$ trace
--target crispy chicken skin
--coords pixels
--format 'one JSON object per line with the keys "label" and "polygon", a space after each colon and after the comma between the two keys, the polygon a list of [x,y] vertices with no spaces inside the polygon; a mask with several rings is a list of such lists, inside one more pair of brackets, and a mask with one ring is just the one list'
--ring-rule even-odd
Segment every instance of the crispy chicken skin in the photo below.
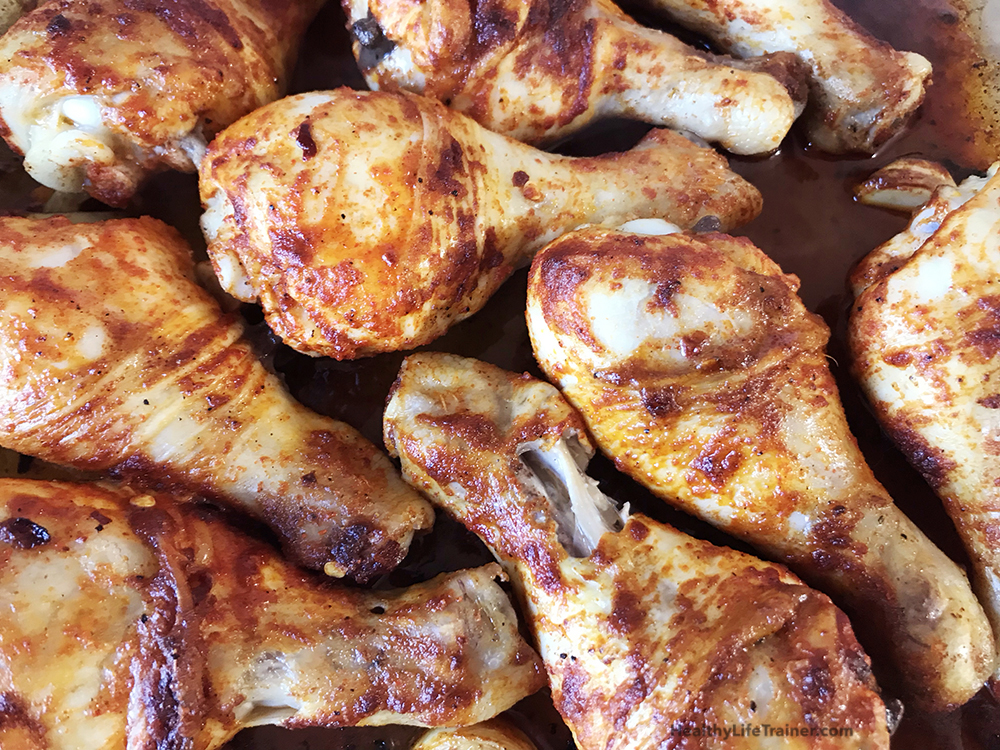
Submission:
{"label": "crispy chicken skin", "polygon": [[916,53],[899,51],[873,37],[828,0],[640,0],[641,4],[663,11],[673,20],[704,35],[728,53],[747,59],[784,52],[796,55],[808,68],[809,102],[803,119],[813,145],[829,152],[873,152],[903,127],[923,100],[931,72],[930,62]]}
{"label": "crispy chicken skin", "polygon": [[749,542],[841,601],[874,649],[896,668],[909,695],[927,709],[960,705],[973,696],[993,669],[993,640],[989,625],[961,570],[895,507],[890,496],[874,477],[850,433],[824,351],[830,333],[820,318],[808,312],[796,294],[799,279],[786,275],[748,240],[720,234],[645,236],[594,229],[571,234],[549,245],[536,258],[529,275],[528,323],[535,354],[543,370],[581,412],[597,444],[626,473],[664,499]]}
{"label": "crispy chicken skin", "polygon": [[20,19],[0,41],[0,131],[14,151],[25,156],[25,169],[41,183],[58,191],[86,192],[111,206],[125,206],[145,175],[164,168],[195,172],[206,144],[216,132],[283,93],[302,33],[324,0],[86,0],[52,0]]}
{"label": "crispy chicken skin", "polygon": [[1000,179],[994,166],[988,179],[971,177],[960,185],[941,186],[904,231],[863,261],[852,276],[857,297],[849,325],[849,341],[854,371],[886,432],[941,497],[964,542],[973,566],[973,582],[996,632],[1000,634],[1000,397],[1000,293],[995,286],[1000,275]]}
{"label": "crispy chicken skin", "polygon": [[537,750],[535,744],[509,722],[501,719],[494,719],[489,721],[463,728],[440,728],[430,730],[413,746],[412,750]]}
{"label": "crispy chicken skin", "polygon": [[618,115],[690,132],[742,155],[776,150],[804,105],[806,67],[794,55],[782,54],[749,64],[696,51],[670,35],[637,25],[610,0],[485,0],[343,0],[358,62],[371,88],[393,91],[407,90],[442,100],[487,127],[526,142],[550,142],[572,133],[596,118]]}
{"label": "crispy chicken skin", "polygon": [[214,266],[223,288],[241,300],[260,299],[270,325],[291,347],[306,353],[346,359],[417,347],[443,334],[453,324],[478,311],[514,269],[529,262],[533,252],[558,235],[588,222],[613,226],[636,218],[657,217],[687,228],[712,215],[728,228],[750,221],[762,208],[759,191],[730,171],[723,157],[668,131],[655,131],[630,152],[578,159],[547,154],[491,132],[437,102],[413,95],[341,90],[292,96],[259,110],[227,129],[212,143],[201,169],[202,224]]}
{"label": "crispy chicken skin", "polygon": [[206,507],[177,502],[168,494],[142,495],[98,485],[2,479],[0,486],[0,745],[7,750],[147,750],[151,748],[217,749],[243,727],[274,723],[290,727],[402,724],[454,726],[490,719],[545,683],[537,656],[519,636],[515,611],[494,578],[501,572],[496,565],[445,575],[405,590],[375,592],[342,587],[290,565],[269,546],[231,528]]}
{"label": "crispy chicken skin", "polygon": [[272,526],[293,561],[365,582],[395,566],[404,556],[414,532],[432,525],[433,509],[402,481],[389,459],[351,427],[300,406],[258,361],[234,317],[224,315],[209,294],[194,283],[192,252],[173,229],[151,218],[72,225],[65,219],[2,218],[0,226],[0,446],[81,469],[111,471],[149,486],[175,486],[233,505]]}
{"label": "crispy chicken skin", "polygon": [[404,476],[483,539],[505,567],[520,597],[548,673],[554,701],[582,750],[618,750],[677,746],[721,749],[774,747],[775,738],[744,736],[696,737],[693,731],[750,722],[815,727],[852,727],[852,737],[805,737],[780,741],[783,748],[889,748],[885,708],[847,619],[826,596],[806,587],[783,567],[698,540],[639,514],[625,519],[583,471],[592,453],[582,420],[555,388],[526,375],[520,376],[477,361],[443,354],[418,354],[406,358],[385,413],[386,444],[402,461]]}

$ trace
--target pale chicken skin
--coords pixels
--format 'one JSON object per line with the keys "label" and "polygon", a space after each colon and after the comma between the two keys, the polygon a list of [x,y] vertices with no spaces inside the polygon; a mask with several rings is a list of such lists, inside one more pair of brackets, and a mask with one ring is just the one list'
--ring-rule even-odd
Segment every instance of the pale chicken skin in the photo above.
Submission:
{"label": "pale chicken skin", "polygon": [[894,668],[910,698],[923,708],[942,709],[964,703],[976,693],[994,667],[993,638],[985,616],[962,571],[895,507],[891,498],[875,478],[850,433],[824,351],[830,333],[820,318],[808,312],[797,295],[798,279],[785,273],[747,240],[720,234],[647,236],[592,229],[567,235],[538,254],[529,275],[528,323],[535,354],[543,370],[581,412],[596,442],[621,470],[669,502],[754,545],[842,603],[884,666]]}
{"label": "pale chicken skin", "polygon": [[439,99],[495,131],[529,142],[550,142],[566,136],[601,117],[623,116],[692,133],[740,155],[776,150],[804,105],[806,67],[795,56],[784,53],[749,63],[699,52],[668,34],[638,25],[609,0],[530,0],[491,0],[485,3],[468,0],[343,0],[359,65],[371,88],[392,91],[406,90]]}
{"label": "pale chicken skin", "polygon": [[[581,418],[552,385],[473,360],[428,352],[407,357],[392,391],[384,422],[386,445],[401,459],[404,477],[479,536],[492,550],[510,575],[542,656],[555,703],[581,750],[618,750],[663,747],[732,748],[889,748],[886,710],[847,619],[826,596],[806,587],[783,567],[701,541],[639,514],[626,518],[583,472],[592,453]],[[750,723],[816,727],[816,735],[782,739],[734,734],[705,736],[704,729]],[[847,727],[851,736],[820,734]]]}
{"label": "pale chicken skin", "polygon": [[884,429],[942,499],[969,553],[975,586],[996,633],[1000,635],[1000,399],[1000,293],[996,288],[1000,272],[1000,178],[994,165],[988,178],[971,177],[959,186],[944,184],[915,215],[909,227],[863,260],[852,276],[857,297],[848,327],[853,370]]}
{"label": "pale chicken skin", "polygon": [[492,580],[501,574],[497,565],[445,575],[405,590],[369,591],[340,587],[285,562],[273,548],[226,525],[212,509],[181,502],[166,494],[145,495],[98,485],[1,479],[0,490],[0,745],[6,750],[147,750],[151,748],[218,749],[242,728],[274,723],[289,727],[403,724],[450,727],[487,720],[538,689],[544,681],[539,658],[518,635],[516,615],[504,591]]}
{"label": "pale chicken skin", "polygon": [[589,223],[614,226],[634,219],[656,217],[686,228],[706,219],[730,228],[751,220],[761,209],[760,192],[731,171],[722,156],[667,131],[655,131],[629,152],[590,158],[572,158],[548,154],[491,132],[437,102],[413,95],[341,90],[292,96],[257,111],[221,133],[210,147],[200,172],[204,232],[212,261],[223,288],[244,302],[259,299],[271,328],[291,347],[305,353],[343,359],[414,348],[443,334],[453,324],[477,312],[517,267],[527,264],[535,250],[564,232]]}
{"label": "pale chicken skin", "polygon": [[224,315],[213,298],[195,283],[191,250],[174,230],[151,218],[72,225],[66,218],[42,219],[0,218],[0,435],[0,446],[80,469],[110,472],[148,486],[177,486],[243,510],[268,524],[277,533],[288,555],[301,564],[364,582],[394,568],[405,555],[414,533],[432,526],[433,508],[404,483],[387,457],[350,426],[312,412],[294,400],[256,358],[235,317]]}
{"label": "pale chicken skin", "polygon": [[412,750],[537,750],[535,744],[508,721],[499,718],[467,727],[457,728],[441,728],[430,730],[413,746]]}
{"label": "pale chicken skin", "polygon": [[125,206],[146,175],[165,168],[195,172],[208,141],[224,127],[257,108],[283,95],[305,28],[325,0],[169,0],[53,0],[22,17],[0,41],[0,132],[14,151],[25,156],[25,168],[39,182],[61,192],[85,192],[112,206]]}
{"label": "pale chicken skin", "polygon": [[830,153],[873,152],[904,127],[923,100],[932,70],[928,60],[914,52],[900,52],[871,35],[828,0],[640,0],[641,4],[664,12],[672,20],[704,35],[723,50],[738,57],[752,59],[777,53],[793,53],[808,69],[809,102],[803,119],[812,144]]}

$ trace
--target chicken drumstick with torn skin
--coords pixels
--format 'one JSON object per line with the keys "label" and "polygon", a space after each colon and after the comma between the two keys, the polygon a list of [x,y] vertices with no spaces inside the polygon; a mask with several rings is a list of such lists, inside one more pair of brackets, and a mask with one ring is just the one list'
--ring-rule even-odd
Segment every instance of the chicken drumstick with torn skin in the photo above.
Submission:
{"label": "chicken drumstick with torn skin", "polygon": [[808,312],[797,295],[798,279],[785,273],[747,240],[721,234],[648,236],[594,229],[563,236],[538,254],[530,271],[527,316],[534,352],[542,368],[582,414],[597,444],[624,472],[662,498],[752,544],[841,601],[863,635],[898,673],[908,694],[926,709],[944,709],[970,700],[993,670],[994,650],[989,624],[962,571],[897,509],[868,466],[849,430],[825,354],[829,331],[820,318]]}
{"label": "chicken drumstick with torn skin", "polygon": [[23,17],[0,40],[0,132],[14,151],[25,156],[25,168],[37,181],[60,192],[85,192],[112,206],[125,206],[147,174],[166,168],[194,172],[211,137],[227,125],[284,93],[303,33],[324,0],[269,1],[265,0],[175,0],[171,2],[140,0],[102,0],[99,7],[88,0],[52,0]]}
{"label": "chicken drumstick with torn skin", "polygon": [[234,317],[224,315],[209,294],[195,283],[192,253],[174,230],[151,218],[72,225],[65,217],[43,220],[7,217],[0,222],[0,446],[80,469],[111,471],[137,482],[178,487],[233,505],[266,523],[278,534],[288,555],[301,564],[364,582],[393,568],[404,558],[414,532],[431,527],[433,509],[403,482],[388,458],[350,426],[312,412],[294,400],[256,358]]}
{"label": "chicken drumstick with torn skin", "polygon": [[530,0],[495,0],[475,2],[468,0],[343,0],[359,64],[371,88],[392,91],[406,90],[439,99],[491,129],[526,142],[550,142],[573,133],[598,117],[623,116],[692,133],[738,154],[763,154],[777,148],[804,106],[807,68],[793,54],[781,53],[748,63],[698,51],[668,34],[638,25],[609,0]]}
{"label": "chicken drumstick with torn skin", "polygon": [[[972,562],[973,582],[998,637],[1000,633],[1000,400],[1000,289],[1000,178],[995,164],[987,177],[970,177],[957,187],[946,174],[928,202],[915,213],[907,229],[868,255],[851,274],[856,299],[848,330],[853,369],[885,431],[940,496],[961,537]],[[999,694],[1000,670],[994,675],[993,690]]]}
{"label": "chicken drumstick with torn skin", "polygon": [[4,667],[0,682],[0,745],[7,750],[147,750],[151,748],[218,749],[242,728],[272,723],[290,727],[404,724],[452,727],[487,720],[540,688],[544,681],[538,657],[518,635],[516,615],[504,591],[492,580],[501,573],[496,565],[449,574],[404,590],[374,592],[342,587],[292,566],[269,546],[228,526],[209,508],[178,502],[168,494],[143,495],[99,485],[3,479],[0,483],[0,654]]}
{"label": "chicken drumstick with torn skin", "polygon": [[809,103],[803,118],[812,144],[828,152],[872,152],[902,129],[923,100],[931,72],[930,62],[914,52],[899,52],[886,43],[874,38],[828,0],[638,0],[641,4],[665,12],[670,19],[708,37],[723,50],[738,57],[750,59],[781,53],[794,53],[808,69]]}
{"label": "chicken drumstick with torn skin", "polygon": [[291,347],[306,353],[345,359],[416,347],[441,335],[453,324],[477,312],[510,274],[548,241],[583,224],[617,225],[638,218],[656,217],[686,228],[712,216],[725,228],[741,225],[760,213],[760,192],[729,170],[724,158],[669,131],[654,131],[630,151],[587,159],[551,155],[491,132],[437,102],[413,95],[341,90],[292,96],[259,110],[227,129],[212,142],[201,169],[202,223],[212,261],[224,289],[243,301],[261,300],[270,327]]}
{"label": "chicken drumstick with torn skin", "polygon": [[[392,391],[384,419],[386,446],[400,458],[405,478],[479,536],[502,562],[518,592],[547,671],[555,703],[582,750],[621,750],[672,746],[684,742],[683,731],[748,723],[821,727],[852,727],[850,738],[803,737],[780,742],[783,748],[888,748],[887,716],[864,655],[846,618],[825,595],[809,589],[783,567],[701,541],[639,514],[626,518],[583,472],[592,453],[581,418],[552,385],[471,359],[432,353],[408,356]],[[774,737],[717,736],[694,740],[697,748],[774,748]]]}

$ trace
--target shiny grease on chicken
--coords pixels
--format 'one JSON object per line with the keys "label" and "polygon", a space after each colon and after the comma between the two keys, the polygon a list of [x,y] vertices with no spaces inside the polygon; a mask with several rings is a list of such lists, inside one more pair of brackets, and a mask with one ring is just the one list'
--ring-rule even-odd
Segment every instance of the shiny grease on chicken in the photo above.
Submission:
{"label": "shiny grease on chicken", "polygon": [[945,175],[927,203],[916,210],[907,229],[865,257],[851,275],[856,298],[848,330],[853,369],[883,428],[941,498],[961,537],[972,562],[973,580],[996,634],[1000,636],[1000,335],[1000,181],[996,164],[986,177],[972,176],[957,186]]}
{"label": "shiny grease on chicken", "polygon": [[81,469],[108,471],[148,486],[180,487],[241,509],[268,524],[278,535],[289,557],[301,564],[365,582],[393,568],[404,558],[414,533],[432,526],[433,509],[402,481],[389,459],[352,427],[313,412],[296,402],[255,356],[236,317],[224,315],[210,295],[195,283],[192,253],[176,231],[153,219],[126,219],[74,225],[64,218],[45,219],[0,218],[0,421],[0,446]]}
{"label": "shiny grease on chicken", "polygon": [[548,673],[554,701],[582,750],[623,750],[687,744],[703,748],[772,748],[774,737],[693,735],[693,731],[748,723],[852,729],[851,736],[834,739],[819,736],[781,739],[784,748],[889,748],[885,707],[846,616],[824,595],[808,588],[781,566],[700,541],[641,515],[626,517],[583,471],[592,453],[582,420],[555,388],[526,375],[516,375],[484,363],[445,354],[414,354],[405,360],[386,409],[384,428],[387,447],[401,459],[404,476],[481,538],[504,565],[520,597]]}
{"label": "shiny grease on chicken", "polygon": [[875,478],[850,433],[824,351],[830,333],[820,318],[808,312],[797,295],[798,279],[785,273],[747,240],[720,234],[648,236],[592,229],[564,236],[538,253],[529,276],[528,323],[535,354],[545,372],[581,412],[595,441],[620,469],[664,499],[750,543],[842,602],[862,634],[898,673],[909,696],[924,708],[943,709],[967,702],[993,670],[994,648],[989,624],[962,571],[901,513]]}
{"label": "shiny grease on chicken", "polygon": [[812,144],[828,152],[873,152],[902,129],[922,102],[931,74],[931,64],[922,56],[912,52],[900,52],[873,37],[829,0],[636,0],[642,5],[662,11],[672,20],[706,36],[721,49],[740,58],[753,59],[778,53],[792,53],[808,68],[809,103],[803,118]]}
{"label": "shiny grease on chicken", "polygon": [[700,52],[668,34],[638,25],[609,0],[530,0],[483,0],[343,0],[358,62],[371,88],[389,91],[406,90],[439,99],[495,131],[528,142],[549,142],[566,136],[600,117],[624,116],[689,132],[741,155],[775,150],[804,106],[807,67],[792,54],[782,53],[748,63]]}
{"label": "shiny grease on chicken", "polygon": [[25,169],[42,184],[62,192],[86,192],[111,206],[124,206],[147,174],[166,168],[195,172],[207,143],[219,130],[283,94],[305,28],[325,0],[264,1],[260,0],[52,0],[23,17],[0,39],[0,132],[14,151],[25,156]]}
{"label": "shiny grease on chicken", "polygon": [[656,217],[687,228],[706,218],[727,228],[741,225],[760,213],[761,197],[755,188],[729,170],[723,157],[666,130],[654,131],[629,152],[583,159],[552,155],[491,132],[437,102],[413,95],[341,90],[292,96],[257,111],[221,133],[210,147],[201,169],[202,223],[212,261],[224,289],[243,301],[260,300],[270,326],[289,346],[306,353],[345,359],[416,347],[441,335],[453,324],[477,312],[515,268],[528,263],[534,251],[563,232],[591,223],[613,226],[637,218]]}
{"label": "shiny grease on chicken", "polygon": [[501,571],[495,566],[448,574],[404,590],[366,591],[334,585],[283,560],[273,548],[228,526],[213,509],[180,502],[166,494],[144,495],[99,485],[0,479],[0,745],[9,750],[147,750],[151,748],[217,749],[242,728],[274,723],[290,727],[404,724],[452,726],[487,720],[538,689],[544,681],[538,658],[518,634],[516,616],[503,590],[493,580]]}

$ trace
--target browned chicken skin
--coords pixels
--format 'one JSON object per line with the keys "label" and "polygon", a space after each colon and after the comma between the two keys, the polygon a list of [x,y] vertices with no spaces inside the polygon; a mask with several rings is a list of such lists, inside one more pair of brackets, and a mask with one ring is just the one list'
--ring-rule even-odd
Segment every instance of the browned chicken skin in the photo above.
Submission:
{"label": "browned chicken skin", "polygon": [[0,745],[6,750],[214,750],[244,727],[275,723],[290,727],[402,724],[453,726],[487,720],[538,689],[544,681],[537,656],[518,635],[516,616],[504,592],[493,580],[500,572],[496,565],[446,575],[405,590],[376,592],[340,587],[290,565],[271,547],[231,528],[206,507],[177,502],[165,494],[143,495],[97,485],[0,479]]}
{"label": "browned chicken skin", "polygon": [[25,157],[25,168],[40,182],[62,192],[87,192],[109,205],[125,206],[146,174],[165,168],[194,172],[208,141],[223,127],[283,94],[303,32],[325,0],[98,0],[52,0],[20,19],[0,42],[0,128],[10,147]]}
{"label": "browned chicken skin", "polygon": [[341,90],[292,96],[259,110],[227,129],[213,142],[201,168],[202,223],[213,264],[224,289],[245,302],[259,298],[272,329],[298,351],[344,359],[415,347],[440,336],[454,323],[478,311],[514,269],[529,262],[534,251],[563,232],[591,223],[614,226],[638,218],[657,217],[687,228],[713,215],[723,227],[739,226],[757,215],[761,207],[760,192],[729,170],[723,157],[668,131],[655,131],[629,152],[587,159],[551,155],[491,132],[437,102],[413,95]]}
{"label": "browned chicken skin", "polygon": [[641,4],[664,11],[673,20],[705,35],[722,49],[738,57],[752,59],[783,53],[795,54],[809,70],[809,104],[803,117],[812,143],[828,152],[872,152],[902,129],[923,100],[931,71],[930,62],[916,53],[898,51],[869,34],[829,0],[638,0]]}
{"label": "browned chicken skin", "polygon": [[431,507],[403,483],[388,458],[350,426],[312,412],[296,402],[256,358],[234,317],[225,316],[208,293],[194,283],[192,253],[174,230],[153,219],[121,220],[75,225],[63,218],[44,220],[2,218],[0,226],[0,445],[20,452],[83,469],[110,471],[147,485],[179,486],[239,508],[271,525],[294,561],[336,575],[368,580],[394,567],[405,555],[414,531],[429,528],[434,519]]}
{"label": "browned chicken skin", "polygon": [[[556,705],[582,750],[645,750],[669,746],[721,750],[889,748],[885,708],[846,616],[824,595],[807,588],[783,567],[703,542],[639,514],[625,519],[583,471],[592,453],[581,418],[554,387],[530,377],[452,355],[428,353],[407,357],[387,406],[384,425],[387,447],[401,458],[405,477],[481,537],[505,567],[519,593],[545,665]],[[807,727],[807,735],[783,738],[706,731],[748,724]],[[850,734],[828,734],[849,726]]]}
{"label": "browned chicken skin", "polygon": [[495,719],[490,721],[463,728],[441,728],[430,730],[413,746],[412,750],[537,750],[535,744],[508,721]]}
{"label": "browned chicken skin", "polygon": [[686,131],[743,155],[776,150],[804,104],[806,67],[793,55],[784,53],[748,63],[700,52],[665,33],[640,26],[608,0],[343,0],[359,64],[371,88],[393,91],[407,90],[442,100],[493,130],[529,142],[550,142],[574,132],[596,118],[619,115]]}
{"label": "browned chicken skin", "polygon": [[[971,176],[958,185],[939,166],[896,164],[882,171],[886,194],[896,190],[910,198],[915,175],[924,174],[924,190],[937,179],[939,184],[924,205],[917,207],[908,227],[860,261],[851,278],[856,297],[848,331],[854,371],[885,431],[943,500],[970,557],[973,581],[996,634],[1000,638],[1000,394],[1000,297],[997,290],[1000,266],[1000,165],[995,164],[986,177]],[[994,676],[993,689],[1000,696],[1000,668]]]}
{"label": "browned chicken skin", "polygon": [[963,572],[899,511],[873,475],[848,428],[824,350],[830,333],[820,318],[808,312],[796,294],[799,279],[787,275],[747,240],[719,234],[646,236],[593,229],[564,236],[537,255],[529,277],[528,322],[535,353],[543,369],[581,411],[596,442],[625,472],[661,497],[751,543],[842,601],[874,648],[898,672],[909,695],[924,708],[943,709],[970,700],[994,668],[993,640],[986,617]]}

